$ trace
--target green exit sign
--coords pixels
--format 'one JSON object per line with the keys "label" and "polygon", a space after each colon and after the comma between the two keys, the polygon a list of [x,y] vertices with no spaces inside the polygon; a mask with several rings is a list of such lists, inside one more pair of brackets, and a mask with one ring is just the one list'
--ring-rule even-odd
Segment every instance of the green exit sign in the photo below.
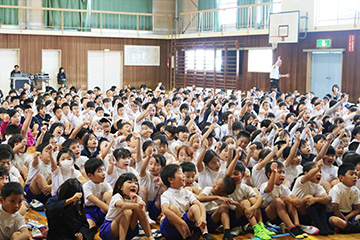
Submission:
{"label": "green exit sign", "polygon": [[331,39],[319,39],[318,38],[316,47],[319,48],[330,48],[331,46]]}

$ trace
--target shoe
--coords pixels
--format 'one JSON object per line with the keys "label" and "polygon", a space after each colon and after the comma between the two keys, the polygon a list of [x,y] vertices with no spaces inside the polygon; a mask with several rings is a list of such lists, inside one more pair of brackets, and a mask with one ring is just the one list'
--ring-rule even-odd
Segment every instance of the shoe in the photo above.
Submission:
{"label": "shoe", "polygon": [[41,224],[37,221],[30,219],[29,218],[27,225],[29,225],[33,228],[39,228],[37,229],[44,228],[46,229],[46,226],[42,224]]}
{"label": "shoe", "polygon": [[31,208],[37,211],[43,211],[44,209],[44,204],[43,204],[39,201],[35,199],[32,199],[32,201],[30,203]]}
{"label": "shoe", "polygon": [[307,238],[308,236],[308,234],[301,229],[300,225],[299,225],[295,226],[295,227],[300,234],[303,235],[304,238]]}
{"label": "shoe", "polygon": [[223,240],[233,240],[233,237],[232,237],[230,229],[225,229],[224,231]]}
{"label": "shoe", "polygon": [[301,228],[303,232],[304,232],[310,235],[317,235],[319,233],[319,229],[313,226],[300,225]]}
{"label": "shoe", "polygon": [[266,227],[265,229],[265,226],[263,222],[260,222],[258,223],[263,231],[269,236],[277,235],[276,234],[276,233],[267,229]]}
{"label": "shoe", "polygon": [[210,236],[209,233],[205,233],[203,236],[203,239],[206,240],[216,240]]}
{"label": "shoe", "polygon": [[230,232],[232,236],[236,236],[240,235],[243,231],[243,230],[242,226],[236,226],[238,227],[234,227],[233,230],[232,228]]}
{"label": "shoe", "polygon": [[293,227],[290,229],[289,230],[290,235],[296,239],[303,239],[304,237],[298,230],[296,227]]}
{"label": "shoe", "polygon": [[40,239],[44,238],[44,237],[38,228],[33,227],[32,230],[32,237],[35,239]]}
{"label": "shoe", "polygon": [[271,236],[267,235],[264,231],[261,230],[263,229],[257,228],[259,229],[254,229],[254,236],[263,240],[268,240],[272,239]]}

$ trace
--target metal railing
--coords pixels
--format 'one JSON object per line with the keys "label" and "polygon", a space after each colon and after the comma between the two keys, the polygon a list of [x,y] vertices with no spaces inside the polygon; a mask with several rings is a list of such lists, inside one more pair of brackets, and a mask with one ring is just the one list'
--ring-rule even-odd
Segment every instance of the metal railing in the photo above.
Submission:
{"label": "metal railing", "polygon": [[179,25],[180,25],[178,34],[200,33],[205,32],[224,32],[254,29],[268,29],[269,27],[270,13],[278,13],[281,9],[281,2],[270,2],[268,3],[246,5],[228,8],[223,8],[179,13],[180,15]]}
{"label": "metal railing", "polygon": [[171,35],[173,27],[172,25],[173,17],[171,14],[158,14],[136,13],[125,12],[107,11],[68,9],[56,8],[44,8],[17,6],[0,5],[0,28],[6,28],[24,30],[57,30],[66,31],[101,32],[105,31],[116,32],[132,32],[136,33],[141,32],[148,32],[154,34]]}

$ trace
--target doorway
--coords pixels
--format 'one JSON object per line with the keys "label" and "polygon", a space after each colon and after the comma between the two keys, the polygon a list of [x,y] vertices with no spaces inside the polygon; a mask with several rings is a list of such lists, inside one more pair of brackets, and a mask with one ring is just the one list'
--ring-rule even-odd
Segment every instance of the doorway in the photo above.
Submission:
{"label": "doorway", "polygon": [[122,54],[124,53],[117,51],[88,51],[88,89],[92,89],[97,86],[104,92],[114,86],[122,88],[122,71],[123,67],[122,60],[123,59]]}
{"label": "doorway", "polygon": [[59,69],[61,66],[61,50],[46,49],[42,49],[42,72],[47,73],[49,74],[50,78],[49,85],[55,89],[58,89],[57,76]]}
{"label": "doorway", "polygon": [[323,98],[327,94],[332,92],[331,89],[334,84],[337,84],[340,88],[340,92],[341,90],[342,64],[342,52],[312,52],[312,65],[311,70],[312,68],[311,79],[311,92],[312,90],[317,97]]}
{"label": "doorway", "polygon": [[[14,69],[14,65],[18,64],[19,66],[19,49],[0,49],[0,88],[5,96],[7,95],[10,89],[10,72]],[[21,64],[20,67],[20,71],[22,71],[21,68]]]}

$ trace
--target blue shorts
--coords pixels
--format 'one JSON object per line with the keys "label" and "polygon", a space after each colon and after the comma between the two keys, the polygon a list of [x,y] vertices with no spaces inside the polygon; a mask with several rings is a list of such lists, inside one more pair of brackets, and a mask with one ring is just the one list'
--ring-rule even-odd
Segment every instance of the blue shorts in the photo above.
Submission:
{"label": "blue shorts", "polygon": [[95,206],[87,206],[85,210],[86,214],[86,218],[89,219],[90,219],[95,222],[96,225],[100,226],[104,221],[105,217],[105,213],[103,213],[99,207]]}
{"label": "blue shorts", "polygon": [[152,220],[156,220],[161,213],[161,210],[157,208],[156,203],[155,205],[155,201],[148,201],[147,204],[147,210],[149,213],[149,215]]}
{"label": "blue shorts", "polygon": [[[171,240],[182,240],[183,238],[176,228],[176,227],[171,225],[167,217],[165,217],[165,218],[161,225],[160,226],[161,233],[164,238]],[[182,219],[185,221],[188,226],[190,230],[191,233],[194,228],[195,222],[190,221],[188,218],[188,212],[186,212],[183,217]]]}
{"label": "blue shorts", "polygon": [[236,212],[233,210],[229,209],[230,228],[231,229],[239,226],[243,226],[247,224],[248,222],[247,218],[244,216],[246,215],[244,215],[239,218],[236,217]]}
{"label": "blue shorts", "polygon": [[211,232],[215,232],[217,228],[221,225],[221,221],[220,221],[216,223],[213,221],[212,217],[213,213],[206,213],[206,218],[208,231]]}
{"label": "blue shorts", "polygon": [[282,223],[283,221],[278,217],[280,216],[275,217],[277,218],[273,220],[269,219],[267,215],[265,209],[266,211],[266,206],[265,208],[261,208],[261,212],[264,224],[265,223],[268,221],[269,221],[273,224],[278,225]]}
{"label": "blue shorts", "polygon": [[[337,216],[333,213],[335,212],[328,212],[328,218],[329,218],[333,216]],[[352,219],[348,220],[350,222],[354,222],[357,215],[355,215]],[[341,212],[344,216],[348,215],[350,213]]]}
{"label": "blue shorts", "polygon": [[[104,222],[101,226],[99,231],[100,235],[99,235],[102,240],[116,240],[120,239],[118,237],[114,237],[111,231],[111,227],[112,221],[110,221],[104,220]],[[133,231],[130,226],[129,226],[126,237],[126,240],[130,240],[139,234],[139,229],[138,224],[137,224],[135,229]]]}
{"label": "blue shorts", "polygon": [[25,199],[26,197],[27,202],[31,202],[33,198],[34,199],[35,199],[39,201],[44,204],[46,204],[47,200],[52,197],[51,196],[51,195],[46,196],[45,194],[41,193],[42,194],[37,194],[37,195],[32,193],[30,189],[30,185],[26,185],[24,188],[24,192],[26,193]]}

